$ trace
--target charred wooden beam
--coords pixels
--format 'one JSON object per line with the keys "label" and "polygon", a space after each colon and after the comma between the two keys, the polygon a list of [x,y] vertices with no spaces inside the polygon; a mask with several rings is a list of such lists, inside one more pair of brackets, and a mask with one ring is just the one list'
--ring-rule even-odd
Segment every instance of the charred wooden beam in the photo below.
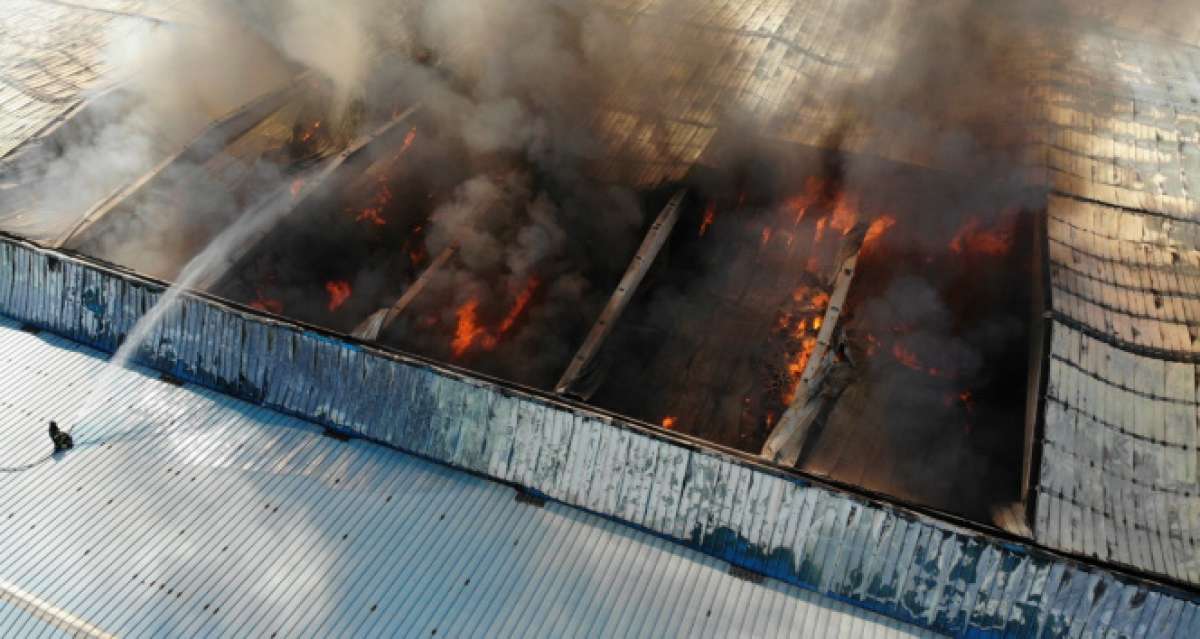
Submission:
{"label": "charred wooden beam", "polygon": [[433,276],[440,271],[456,252],[458,247],[451,246],[446,248],[432,261],[415,281],[409,286],[398,300],[390,306],[377,310],[355,328],[351,335],[362,340],[373,341],[404,312],[428,285]]}
{"label": "charred wooden beam", "polygon": [[797,464],[813,426],[827,404],[827,400],[840,394],[836,388],[827,387],[832,379],[834,385],[839,382],[832,373],[839,364],[835,361],[835,346],[840,342],[842,330],[839,322],[856,271],[859,255],[864,241],[867,227],[860,224],[845,237],[836,262],[838,266],[829,303],[815,345],[803,371],[794,399],[772,431],[764,445],[761,455],[774,462],[790,466]]}
{"label": "charred wooden beam", "polygon": [[176,152],[161,161],[133,181],[121,186],[95,204],[69,229],[49,243],[53,248],[61,248],[82,235],[111,212],[136,196],[152,181],[170,166],[179,162],[199,164],[207,161],[239,137],[243,135],[297,94],[310,74],[306,72],[298,75],[286,85],[254,100],[209,125],[206,129]]}
{"label": "charred wooden beam", "polygon": [[670,235],[679,217],[687,190],[681,190],[671,198],[647,233],[639,249],[606,306],[555,387],[557,394],[569,394],[576,383],[586,373],[600,348],[629,302]]}
{"label": "charred wooden beam", "polygon": [[[338,154],[327,157],[315,166],[296,178],[291,189],[283,189],[278,196],[259,205],[256,210],[245,214],[255,216],[260,220],[252,225],[252,232],[240,239],[238,246],[231,248],[225,258],[228,264],[236,264],[272,230],[276,222],[288,216],[311,196],[320,190],[327,182],[349,160],[366,148],[385,136],[419,109],[419,105],[414,105],[373,130],[355,139]],[[211,275],[196,282],[192,287],[201,290],[207,290],[215,284],[224,271],[213,271]]]}

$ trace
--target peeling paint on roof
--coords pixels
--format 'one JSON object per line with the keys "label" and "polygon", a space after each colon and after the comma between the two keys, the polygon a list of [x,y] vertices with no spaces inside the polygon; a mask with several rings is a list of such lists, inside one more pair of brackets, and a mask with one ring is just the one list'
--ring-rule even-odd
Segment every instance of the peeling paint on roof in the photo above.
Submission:
{"label": "peeling paint on roof", "polygon": [[[630,422],[371,348],[185,294],[140,352],[138,361],[178,377],[290,414],[526,488],[532,492],[639,527],[747,569],[910,623],[951,635],[1057,636],[1082,629],[1098,632],[1141,620],[1134,636],[1198,636],[1197,595],[1167,588],[821,485],[715,451],[695,447]],[[14,240],[0,241],[0,313],[110,352],[161,293],[161,284],[102,269],[77,259]]]}
{"label": "peeling paint on roof", "polygon": [[514,500],[514,489],[360,440],[340,442],[313,425],[203,389],[170,385],[144,369],[121,372],[98,411],[72,426],[77,448],[52,459],[44,422],[77,412],[92,381],[107,365],[101,354],[57,338],[31,335],[0,317],[0,447],[6,463],[33,463],[28,470],[6,474],[0,486],[0,574],[11,588],[0,585],[0,625],[7,635],[116,636],[444,636],[639,636],[643,637],[812,636],[932,637],[932,633],[772,579],[756,584],[730,574],[726,563],[612,521],[552,501],[542,509]]}

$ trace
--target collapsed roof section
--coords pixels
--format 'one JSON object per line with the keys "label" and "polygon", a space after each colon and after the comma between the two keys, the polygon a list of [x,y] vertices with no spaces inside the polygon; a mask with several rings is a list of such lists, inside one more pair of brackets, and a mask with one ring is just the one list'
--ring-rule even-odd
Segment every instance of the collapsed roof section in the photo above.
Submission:
{"label": "collapsed roof section", "polygon": [[[1059,635],[1071,629],[1141,631],[1158,636],[1192,636],[1200,619],[1194,594],[1085,564],[1060,555],[824,485],[780,474],[737,453],[717,451],[622,419],[384,352],[185,292],[136,355],[143,364],[345,432],[380,441],[435,460],[521,486],[532,492],[645,528],[748,569],[844,599],[907,622],[949,634],[980,632]],[[114,349],[164,290],[162,284],[98,267],[88,262],[7,238],[0,245],[0,313],[108,351]]]}

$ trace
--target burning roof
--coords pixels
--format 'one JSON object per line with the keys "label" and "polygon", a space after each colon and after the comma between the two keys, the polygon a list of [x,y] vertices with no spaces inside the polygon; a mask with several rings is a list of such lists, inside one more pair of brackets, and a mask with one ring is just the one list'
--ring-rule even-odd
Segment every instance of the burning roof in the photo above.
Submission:
{"label": "burning roof", "polygon": [[[1073,6],[1018,2],[1005,13],[984,2],[753,3],[685,18],[669,3],[595,2],[570,13],[545,3],[484,2],[467,13],[445,2],[402,16],[385,37],[356,22],[356,2],[328,20],[328,37],[361,36],[362,48],[318,57],[286,26],[246,8],[221,16],[248,28],[229,48],[263,52],[264,66],[247,86],[227,87],[200,73],[196,82],[223,98],[192,115],[213,126],[170,125],[172,145],[151,146],[107,172],[143,136],[115,136],[136,122],[160,122],[164,84],[126,86],[118,120],[104,120],[113,102],[80,102],[69,127],[53,131],[7,158],[0,200],[4,227],[170,279],[215,245],[203,276],[189,279],[221,297],[523,385],[562,392],[654,425],[769,457],[798,469],[994,523],[1053,545],[1197,584],[1195,366],[1200,320],[1188,279],[1198,266],[1194,174],[1197,59],[1190,46],[1098,30]],[[1080,533],[1082,512],[1095,517],[1102,539]],[[61,91],[43,101],[65,110],[76,97]],[[202,28],[177,41],[206,50]],[[1123,7],[1118,23],[1147,22]],[[228,229],[252,226],[227,244]],[[1191,25],[1165,30],[1186,39]]]}

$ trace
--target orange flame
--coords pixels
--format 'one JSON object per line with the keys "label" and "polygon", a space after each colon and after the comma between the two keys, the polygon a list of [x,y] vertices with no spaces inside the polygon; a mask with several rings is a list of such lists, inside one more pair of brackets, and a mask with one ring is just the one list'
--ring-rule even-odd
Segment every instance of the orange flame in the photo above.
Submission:
{"label": "orange flame", "polygon": [[[909,369],[926,374],[932,377],[941,377],[946,376],[946,372],[937,368],[924,366],[917,355],[898,341],[893,343],[891,352],[896,361]],[[873,351],[869,350],[869,354]]]}
{"label": "orange flame", "polygon": [[457,324],[454,338],[451,344],[453,353],[456,358],[461,357],[476,344],[484,350],[489,351],[495,349],[499,342],[499,338],[511,330],[529,305],[535,292],[540,285],[540,281],[534,277],[529,280],[523,290],[517,296],[512,307],[494,332],[481,324],[477,317],[478,313],[479,300],[473,297],[456,310]]}
{"label": "orange flame", "polygon": [[896,224],[896,218],[884,215],[874,220],[868,229],[863,244],[864,248],[869,247],[875,242],[879,240],[889,230]]}
{"label": "orange flame", "polygon": [[382,212],[385,206],[392,200],[393,196],[392,192],[388,184],[384,178],[380,178],[377,190],[369,202],[368,206],[357,212],[355,216],[355,222],[366,222],[378,226],[382,226],[387,224],[387,220],[382,216]]}
{"label": "orange flame", "polygon": [[848,196],[842,194],[838,196],[829,226],[839,231],[844,235],[848,234],[858,221],[858,216],[856,203],[851,200]]}
{"label": "orange flame", "polygon": [[528,281],[526,286],[517,297],[513,306],[500,325],[498,332],[502,335],[508,332],[516,322],[528,305],[540,282],[535,276]]}
{"label": "orange flame", "polygon": [[823,238],[828,222],[828,218],[822,218],[817,221],[813,244],[816,245],[820,243]]}
{"label": "orange flame", "polygon": [[452,342],[452,350],[455,357],[460,357],[466,353],[476,341],[485,334],[485,329],[477,323],[478,299],[470,299],[456,310],[457,322],[455,336]]}
{"label": "orange flame", "polygon": [[331,312],[336,310],[346,302],[352,293],[351,285],[348,282],[341,280],[326,282],[325,286],[330,298],[327,308]]}
{"label": "orange flame", "polygon": [[677,421],[676,417],[672,416],[667,416],[662,419],[661,424],[663,428],[669,430],[673,429],[676,425]]}
{"label": "orange flame", "polygon": [[817,334],[823,322],[823,315],[830,302],[830,295],[822,290],[803,286],[791,292],[792,301],[795,305],[792,312],[782,312],[776,333],[783,335],[787,342],[784,369],[787,377],[780,393],[783,404],[789,404],[794,400],[805,370],[817,344]]}
{"label": "orange flame", "polygon": [[1003,229],[982,229],[980,220],[975,216],[967,220],[949,243],[949,249],[956,254],[970,253],[996,257],[1002,256],[1008,253],[1011,248],[1012,240],[1011,234]]}
{"label": "orange flame", "polygon": [[716,212],[715,203],[710,203],[706,209],[699,231],[699,237],[703,237],[714,221]]}
{"label": "orange flame", "polygon": [[406,133],[400,152],[402,154],[409,149],[416,139],[417,129],[414,127]]}

